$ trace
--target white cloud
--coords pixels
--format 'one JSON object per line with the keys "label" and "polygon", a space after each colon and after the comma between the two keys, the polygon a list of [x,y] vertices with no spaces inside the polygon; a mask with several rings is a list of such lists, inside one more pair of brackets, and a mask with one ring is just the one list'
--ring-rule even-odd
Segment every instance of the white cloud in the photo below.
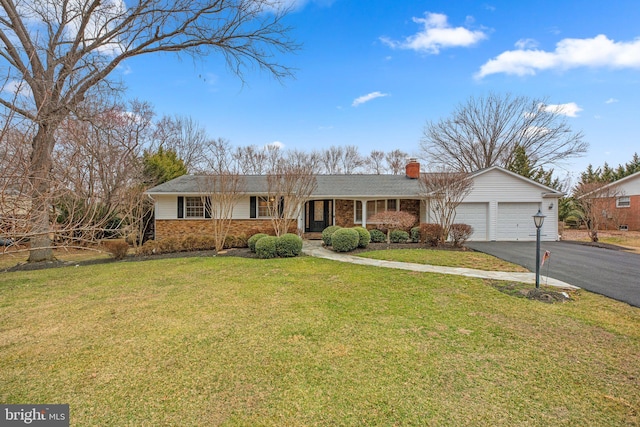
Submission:
{"label": "white cloud", "polygon": [[619,100],[614,98],[610,98],[604,102],[607,104],[610,104],[619,102]]}
{"label": "white cloud", "polygon": [[[414,22],[424,26],[423,30],[413,35],[408,37],[403,41],[395,41],[385,37],[381,37],[380,40],[392,48],[408,49],[431,54],[437,54],[444,48],[471,46],[488,37],[483,31],[473,31],[463,27],[450,27],[447,16],[443,14],[425,12],[425,18],[412,18]],[[466,22],[471,22],[469,16]]]}
{"label": "white cloud", "polygon": [[534,75],[539,71],[554,69],[559,70],[566,70],[581,67],[621,69],[619,68],[631,68],[640,69],[640,37],[630,42],[616,42],[609,39],[603,34],[589,39],[564,39],[557,43],[555,51],[551,52],[541,50],[524,48],[504,52],[482,65],[475,77],[482,78],[491,74],[504,73],[522,76],[527,75]]}
{"label": "white cloud", "polygon": [[32,92],[30,87],[24,81],[20,80],[11,80],[6,83],[2,88],[2,92],[10,93],[10,94],[18,96],[28,97],[28,98],[32,97]]}
{"label": "white cloud", "polygon": [[568,117],[578,117],[577,113],[584,110],[575,103],[571,102],[564,104],[559,104],[553,105],[555,104],[540,105],[540,109],[544,111],[560,115],[564,115]]}
{"label": "white cloud", "polygon": [[526,38],[528,39],[521,39],[516,42],[515,45],[519,50],[530,49],[534,49],[538,47],[538,42],[534,39]]}
{"label": "white cloud", "polygon": [[285,145],[285,144],[279,141],[274,141],[265,145],[265,149],[284,149]]}
{"label": "white cloud", "polygon": [[388,94],[382,93],[378,91],[376,91],[359,97],[354,100],[352,104],[353,108],[372,100],[381,97],[385,97],[390,95]]}

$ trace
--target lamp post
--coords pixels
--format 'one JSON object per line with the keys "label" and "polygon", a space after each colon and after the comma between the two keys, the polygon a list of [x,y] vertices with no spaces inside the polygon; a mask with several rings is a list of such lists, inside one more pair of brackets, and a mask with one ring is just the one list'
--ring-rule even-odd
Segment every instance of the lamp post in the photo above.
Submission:
{"label": "lamp post", "polygon": [[540,246],[541,232],[541,228],[544,222],[545,217],[542,213],[540,208],[537,213],[533,217],[534,222],[536,229],[536,269],[535,284],[537,290],[541,286],[539,285],[540,271]]}

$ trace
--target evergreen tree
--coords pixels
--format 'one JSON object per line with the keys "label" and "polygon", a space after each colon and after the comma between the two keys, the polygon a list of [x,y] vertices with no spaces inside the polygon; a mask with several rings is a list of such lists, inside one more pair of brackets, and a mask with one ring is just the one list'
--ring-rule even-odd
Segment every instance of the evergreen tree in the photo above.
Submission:
{"label": "evergreen tree", "polygon": [[176,152],[172,150],[164,150],[161,146],[156,153],[145,152],[143,156],[143,171],[145,182],[154,185],[158,185],[183,175],[187,174],[187,169],[184,164],[183,160],[179,158]]}

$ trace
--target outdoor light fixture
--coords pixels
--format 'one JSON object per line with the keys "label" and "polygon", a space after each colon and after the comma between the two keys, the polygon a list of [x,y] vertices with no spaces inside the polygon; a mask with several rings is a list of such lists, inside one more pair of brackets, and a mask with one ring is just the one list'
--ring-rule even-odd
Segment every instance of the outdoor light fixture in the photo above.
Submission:
{"label": "outdoor light fixture", "polygon": [[552,210],[554,205],[552,201],[549,205],[549,210]]}
{"label": "outdoor light fixture", "polygon": [[536,229],[536,272],[535,281],[536,289],[539,289],[540,265],[540,246],[541,228],[544,222],[545,217],[542,213],[540,208],[537,213],[533,217],[534,222]]}

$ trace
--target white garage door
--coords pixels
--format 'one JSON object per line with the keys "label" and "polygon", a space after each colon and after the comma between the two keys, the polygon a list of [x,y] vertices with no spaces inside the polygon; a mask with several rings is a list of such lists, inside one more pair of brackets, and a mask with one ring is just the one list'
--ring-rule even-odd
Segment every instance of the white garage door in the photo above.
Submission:
{"label": "white garage door", "polygon": [[487,241],[487,233],[488,205],[487,203],[461,203],[456,209],[456,216],[453,223],[461,223],[471,225],[473,228],[473,233],[469,240],[480,241]]}
{"label": "white garage door", "polygon": [[530,241],[535,240],[536,230],[532,217],[538,210],[540,206],[539,203],[499,203],[498,206],[497,240],[526,241]]}

